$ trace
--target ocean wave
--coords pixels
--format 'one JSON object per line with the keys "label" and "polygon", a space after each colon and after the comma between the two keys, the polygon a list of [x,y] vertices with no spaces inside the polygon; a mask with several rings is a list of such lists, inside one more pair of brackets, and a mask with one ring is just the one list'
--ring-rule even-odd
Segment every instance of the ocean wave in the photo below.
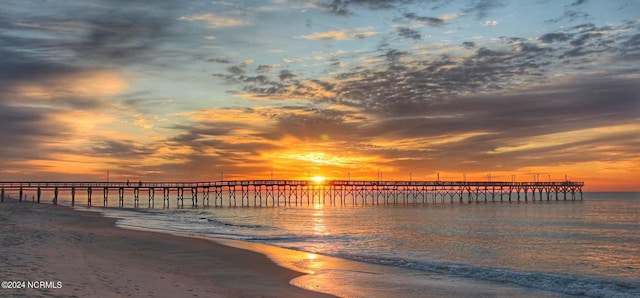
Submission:
{"label": "ocean wave", "polygon": [[201,217],[200,219],[207,220],[208,223],[212,225],[223,226],[233,227],[240,228],[244,228],[254,230],[275,230],[275,227],[263,225],[251,224],[246,224],[232,223],[219,220],[210,218]]}
{"label": "ocean wave", "polygon": [[[280,244],[289,243],[313,243],[331,241],[344,241],[343,237],[328,235],[306,235],[286,234],[281,235],[261,236],[253,236],[246,240],[248,240],[278,246],[284,246]],[[288,246],[284,245],[285,249]]]}
{"label": "ocean wave", "polygon": [[632,280],[617,280],[543,272],[531,272],[471,265],[432,261],[420,261],[397,258],[383,258],[375,256],[368,256],[344,254],[334,254],[335,257],[376,264],[385,265],[449,275],[459,276],[487,281],[513,284],[525,287],[571,295],[577,295],[591,297],[640,297],[640,281]]}

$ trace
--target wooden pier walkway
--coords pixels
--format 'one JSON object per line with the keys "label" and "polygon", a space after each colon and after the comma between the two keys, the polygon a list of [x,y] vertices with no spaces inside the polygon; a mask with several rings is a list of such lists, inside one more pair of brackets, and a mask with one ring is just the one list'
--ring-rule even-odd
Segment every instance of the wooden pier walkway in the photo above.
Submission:
{"label": "wooden pier walkway", "polygon": [[317,205],[316,204],[335,206],[384,205],[488,202],[562,200],[576,200],[577,194],[582,198],[583,182],[564,181],[560,182],[491,182],[469,181],[364,181],[336,180],[319,182],[308,180],[240,180],[236,181],[194,182],[28,182],[0,182],[0,202],[4,201],[6,193],[16,192],[20,201],[28,199],[28,193],[34,201],[40,202],[44,192],[52,193],[53,198],[52,202],[56,205],[62,194],[70,196],[71,205],[75,206],[79,198],[87,198],[81,202],[89,206],[94,206],[96,194],[101,199],[104,207],[108,207],[111,199],[117,193],[118,207],[123,208],[127,207],[140,208],[142,197],[147,200],[146,208],[154,208],[156,195],[161,196],[164,208],[170,208],[172,197],[175,201],[174,206],[183,207],[185,199],[190,200],[191,207],[204,206],[224,207],[247,206],[261,207]]}

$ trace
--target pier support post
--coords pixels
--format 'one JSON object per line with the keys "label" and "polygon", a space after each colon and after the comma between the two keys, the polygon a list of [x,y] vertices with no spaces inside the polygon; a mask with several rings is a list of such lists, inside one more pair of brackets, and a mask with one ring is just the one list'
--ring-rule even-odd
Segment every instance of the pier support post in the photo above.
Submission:
{"label": "pier support post", "polygon": [[[273,184],[269,185],[266,185],[265,188],[266,192],[265,197],[265,207],[266,205],[268,208],[269,203],[268,203],[270,196],[272,199],[272,206],[275,204],[273,204],[275,201],[274,196],[274,189]],[[235,201],[235,188],[233,191],[234,203]],[[230,195],[231,193],[231,188],[230,190]],[[235,207],[235,202],[234,205]]]}
{"label": "pier support post", "polygon": [[197,187],[193,187],[191,188],[192,200],[192,207],[197,207],[198,195],[198,191]]}
{"label": "pier support post", "polygon": [[4,202],[4,199],[5,195],[4,197],[5,192],[4,187],[2,187],[0,197],[0,202]]}
{"label": "pier support post", "polygon": [[103,190],[104,201],[103,204],[104,207],[107,207],[108,203],[108,187],[104,187]]}
{"label": "pier support post", "polygon": [[495,187],[496,186],[492,187],[492,202],[495,202]]}
{"label": "pier support post", "polygon": [[148,191],[148,204],[149,208],[153,208],[154,198],[155,195],[154,190],[156,189],[152,188],[149,188]]}
{"label": "pier support post", "polygon": [[[214,190],[214,207],[218,207],[218,206],[222,207],[223,206],[223,202],[222,187],[220,186],[216,186]],[[218,205],[218,200],[220,201],[220,205]]]}
{"label": "pier support post", "polygon": [[184,189],[183,187],[179,187],[177,191],[177,206],[180,207],[184,207],[184,200],[183,202],[184,196]]}
{"label": "pier support post", "polygon": [[19,202],[22,202],[23,192],[23,188],[21,184],[19,191]]}
{"label": "pier support post", "polygon": [[71,205],[72,207],[75,206],[75,187],[72,187],[71,190],[71,194],[72,200]]}
{"label": "pier support post", "polygon": [[262,207],[262,192],[261,185],[258,185],[254,186],[254,206],[258,206],[256,202],[259,201],[259,206]]}
{"label": "pier support post", "polygon": [[134,190],[134,208],[138,208],[139,206],[139,187],[135,187]]}
{"label": "pier support post", "polygon": [[88,199],[87,203],[88,207],[91,207],[91,202],[92,192],[92,188],[90,187],[88,187],[87,192],[87,201]]}
{"label": "pier support post", "polygon": [[122,208],[124,207],[124,188],[120,187],[119,190],[119,207]]}
{"label": "pier support post", "polygon": [[249,197],[250,197],[249,189],[249,185],[242,184],[241,187],[241,206],[245,206],[245,198],[246,200],[246,206],[250,206],[250,201]]}
{"label": "pier support post", "polygon": [[170,198],[170,189],[166,187],[164,188],[163,189],[163,207],[164,207],[168,208],[170,204],[169,200]]}
{"label": "pier support post", "polygon": [[231,202],[233,199],[233,206],[236,207],[237,207],[236,194],[235,186],[229,186],[228,190],[229,194],[229,205],[231,208]]}
{"label": "pier support post", "polygon": [[58,199],[58,187],[55,187],[54,191],[54,195],[53,204],[56,205],[57,205]]}
{"label": "pier support post", "polygon": [[[210,191],[209,187],[207,187],[203,189],[203,199],[202,204],[203,202],[203,207],[207,206],[208,208],[209,204]],[[254,205],[255,207],[255,204]]]}
{"label": "pier support post", "polygon": [[41,194],[42,192],[41,187],[38,187],[37,192],[37,203],[40,203],[41,199]]}

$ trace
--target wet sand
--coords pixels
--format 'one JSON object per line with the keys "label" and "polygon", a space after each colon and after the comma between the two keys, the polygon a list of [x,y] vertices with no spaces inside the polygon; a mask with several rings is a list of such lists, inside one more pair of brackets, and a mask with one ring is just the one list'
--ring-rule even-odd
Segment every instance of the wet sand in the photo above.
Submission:
{"label": "wet sand", "polygon": [[75,211],[67,207],[18,201],[6,198],[4,203],[0,203],[0,281],[46,281],[61,282],[62,288],[0,289],[0,296],[29,296],[124,297],[331,297],[326,295],[301,289],[289,284],[291,280],[303,274],[278,266],[264,255],[251,251],[220,245],[204,239],[197,239],[150,232],[121,229],[114,226],[115,219],[103,218],[99,213]]}

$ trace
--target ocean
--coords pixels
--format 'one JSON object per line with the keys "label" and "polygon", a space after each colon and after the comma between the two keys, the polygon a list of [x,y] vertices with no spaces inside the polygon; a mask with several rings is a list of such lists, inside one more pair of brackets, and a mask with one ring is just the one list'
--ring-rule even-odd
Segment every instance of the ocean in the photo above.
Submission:
{"label": "ocean", "polygon": [[117,225],[124,228],[149,230],[212,239],[217,242],[264,253],[283,266],[313,274],[294,279],[291,283],[304,288],[345,297],[512,296],[557,297],[577,295],[592,297],[640,297],[640,193],[585,193],[582,201],[553,201],[459,203],[373,206],[337,206],[317,205],[290,207],[222,207],[167,209],[147,209],[91,208],[118,219]]}

